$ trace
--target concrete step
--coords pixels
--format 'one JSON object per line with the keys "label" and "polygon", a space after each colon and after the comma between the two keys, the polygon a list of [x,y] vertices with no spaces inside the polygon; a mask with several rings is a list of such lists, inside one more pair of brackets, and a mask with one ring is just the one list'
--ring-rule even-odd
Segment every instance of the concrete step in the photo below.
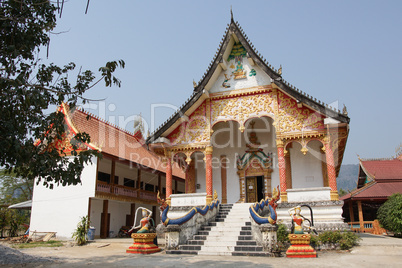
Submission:
{"label": "concrete step", "polygon": [[233,252],[235,248],[235,246],[225,246],[227,245],[219,246],[215,246],[217,245],[211,246],[205,246],[205,245],[201,247],[201,252]]}
{"label": "concrete step", "polygon": [[200,245],[180,245],[179,248],[179,250],[192,251],[198,251],[200,250],[202,246]]}
{"label": "concrete step", "polygon": [[208,247],[218,247],[233,246],[231,247],[240,246],[253,246],[251,245],[238,245],[237,242],[239,241],[233,241],[223,240],[219,241],[213,240],[207,240],[205,241],[203,246]]}
{"label": "concrete step", "polygon": [[206,237],[208,236],[202,235],[194,235],[193,238],[193,240],[206,240]]}
{"label": "concrete step", "polygon": [[198,251],[188,250],[168,250],[167,249],[166,254],[182,254],[197,255],[198,253]]}
{"label": "concrete step", "polygon": [[[208,242],[210,241],[223,242],[227,241],[228,242],[236,242],[238,241],[238,237],[236,236],[237,237],[233,236],[235,237],[210,237],[210,239],[202,240],[198,240],[196,241],[200,241],[204,243],[208,241]],[[246,241],[248,240],[243,240]]]}
{"label": "concrete step", "polygon": [[234,251],[236,252],[232,252],[232,256],[246,256],[263,257],[272,257],[272,254],[268,252],[255,252],[239,251]]}
{"label": "concrete step", "polygon": [[247,226],[251,226],[251,223],[249,221],[245,222],[241,221],[241,222],[234,221],[230,221],[226,220],[226,221],[215,222],[211,222],[207,225],[211,227],[216,226],[240,226],[238,227]]}
{"label": "concrete step", "polygon": [[213,229],[222,228],[238,228],[240,230],[244,225],[244,223],[240,222],[217,222],[216,226],[212,227],[211,230]]}
{"label": "concrete step", "polygon": [[[220,230],[214,231],[214,230],[209,232],[208,237],[217,237],[222,236],[227,237],[231,236],[236,237],[240,235],[248,235],[246,234],[242,234],[240,230],[240,233],[239,230],[228,230],[224,231]],[[251,232],[250,233],[251,235]]]}
{"label": "concrete step", "polygon": [[[188,240],[187,243],[189,245],[204,245],[205,240]],[[236,241],[239,242],[241,241]],[[237,245],[239,245],[238,243]]]}
{"label": "concrete step", "polygon": [[[257,242],[253,240],[245,240],[241,241],[237,240],[236,243],[237,246],[257,246]],[[203,240],[202,242],[204,242]]]}
{"label": "concrete step", "polygon": [[232,252],[207,252],[199,251],[198,254],[199,255],[217,256],[232,256]]}
{"label": "concrete step", "polygon": [[235,246],[234,251],[239,251],[256,252],[261,252],[263,251],[263,247],[261,246],[248,246],[242,245],[244,246]]}
{"label": "concrete step", "polygon": [[240,235],[239,237],[238,235],[238,240],[241,241],[248,241],[253,240],[253,236],[251,235]]}
{"label": "concrete step", "polygon": [[188,241],[186,245],[180,245],[178,250],[167,250],[166,254],[190,254],[232,256],[271,256],[271,254],[263,251],[262,247],[257,245],[257,242],[253,240],[251,233],[251,225],[249,211],[250,204],[227,204],[223,205],[220,205],[220,211],[216,217],[215,222],[211,222],[207,225],[201,227],[198,234],[194,235],[193,239]]}

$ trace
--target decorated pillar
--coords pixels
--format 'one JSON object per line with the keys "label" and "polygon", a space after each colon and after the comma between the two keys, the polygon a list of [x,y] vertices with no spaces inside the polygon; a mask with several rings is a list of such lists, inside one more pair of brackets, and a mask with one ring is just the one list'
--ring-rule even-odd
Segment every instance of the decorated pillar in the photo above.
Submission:
{"label": "decorated pillar", "polygon": [[268,185],[269,182],[267,174],[264,174],[264,199],[268,197],[272,197],[272,193],[271,195],[270,190],[267,190],[271,188],[271,185]]}
{"label": "decorated pillar", "polygon": [[226,155],[221,155],[220,159],[221,165],[221,191],[222,195],[221,200],[222,198],[222,204],[226,204],[227,202],[227,159]]}
{"label": "decorated pillar", "polygon": [[324,138],[325,153],[326,155],[327,168],[328,184],[331,189],[331,194],[330,192],[331,200],[339,200],[339,196],[337,190],[336,175],[334,159],[334,156],[330,141],[329,136],[328,136]]}
{"label": "decorated pillar", "polygon": [[[290,152],[289,150],[284,150],[285,159],[285,163],[286,171],[285,169],[286,177],[286,188],[288,189],[292,189],[292,178],[291,163]],[[287,146],[287,149],[288,149],[291,144]]]}
{"label": "decorated pillar", "polygon": [[279,173],[280,183],[281,197],[280,197],[282,202],[287,202],[287,194],[286,189],[287,191],[286,178],[286,165],[284,153],[284,144],[282,140],[277,138],[276,142],[278,154],[278,161]]}
{"label": "decorated pillar", "polygon": [[189,174],[190,167],[188,164],[184,170],[185,174],[185,194],[190,193],[191,181],[190,172]]}
{"label": "decorated pillar", "polygon": [[196,191],[195,170],[195,166],[194,161],[188,162],[187,161],[187,166],[185,170],[185,181],[186,193],[195,193]]}
{"label": "decorated pillar", "polygon": [[244,203],[245,201],[245,172],[244,170],[240,170],[236,173],[239,175],[239,181],[240,193],[240,197],[237,203]]}
{"label": "decorated pillar", "polygon": [[213,187],[212,168],[212,157],[213,147],[211,146],[207,146],[205,150],[205,154],[206,174],[206,189],[207,195],[206,200],[208,205],[213,199]]}
{"label": "decorated pillar", "polygon": [[164,158],[165,162],[166,160],[166,200],[169,205],[170,203],[170,197],[172,193],[172,167],[171,158],[169,156]]}

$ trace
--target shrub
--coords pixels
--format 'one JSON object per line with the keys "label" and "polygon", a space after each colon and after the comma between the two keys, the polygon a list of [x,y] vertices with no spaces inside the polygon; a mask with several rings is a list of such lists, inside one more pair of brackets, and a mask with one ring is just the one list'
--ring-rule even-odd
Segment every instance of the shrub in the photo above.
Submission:
{"label": "shrub", "polygon": [[340,248],[340,249],[345,250],[352,248],[354,246],[358,245],[358,242],[361,238],[356,234],[352,232],[329,231],[328,231],[319,234],[318,239],[319,243],[323,245],[328,244],[332,245],[339,244]]}
{"label": "shrub", "polygon": [[88,216],[83,216],[77,226],[77,228],[74,232],[72,236],[77,243],[79,245],[83,245],[87,243],[88,237],[87,239],[87,235],[89,228],[89,223]]}
{"label": "shrub", "polygon": [[286,226],[283,224],[278,224],[277,235],[277,242],[273,245],[272,246],[272,252],[279,252],[279,255],[281,251],[286,251],[290,244],[290,241],[288,237],[289,232],[287,230]]}
{"label": "shrub", "polygon": [[390,196],[386,202],[378,209],[377,216],[380,223],[382,227],[389,231],[393,232],[397,236],[402,236],[402,194],[397,193]]}
{"label": "shrub", "polygon": [[314,248],[318,247],[316,246],[319,245],[319,240],[317,235],[311,234],[310,239],[310,245]]}
{"label": "shrub", "polygon": [[337,243],[341,239],[341,235],[340,231],[326,231],[320,234],[319,233],[318,240],[323,244],[328,243],[333,244]]}
{"label": "shrub", "polygon": [[288,233],[286,226],[284,224],[280,224],[278,225],[277,234],[277,241],[282,243],[286,243],[290,242],[288,237],[289,231]]}
{"label": "shrub", "polygon": [[345,232],[341,234],[341,237],[339,241],[340,248],[343,250],[346,250],[351,248],[354,246],[358,245],[358,241],[362,239],[355,233],[353,232]]}

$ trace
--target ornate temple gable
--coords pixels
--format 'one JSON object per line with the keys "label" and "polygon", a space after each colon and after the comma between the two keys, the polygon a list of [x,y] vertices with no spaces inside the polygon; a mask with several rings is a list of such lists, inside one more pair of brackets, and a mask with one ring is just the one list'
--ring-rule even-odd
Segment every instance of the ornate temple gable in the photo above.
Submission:
{"label": "ornate temple gable", "polygon": [[241,94],[228,95],[223,98],[222,97],[213,98],[211,102],[211,124],[213,125],[219,122],[232,120],[237,121],[240,125],[241,130],[244,130],[244,125],[247,120],[254,117],[268,116],[275,119],[275,93],[271,90],[265,90],[265,91],[248,94],[247,93]]}
{"label": "ornate temple gable", "polygon": [[311,109],[304,106],[299,107],[297,101],[291,98],[285,94],[278,90],[278,115],[275,121],[277,131],[284,135],[294,133],[298,133],[303,136],[303,132],[309,132],[314,131],[325,130],[324,123],[324,117],[320,113],[316,112]]}
{"label": "ornate temple gable", "polygon": [[[194,82],[194,89],[193,93],[190,97],[175,114],[174,114],[147,139],[148,144],[156,141],[161,137],[166,137],[166,135],[171,135],[171,129],[175,129],[179,123],[183,114],[189,116],[190,111],[200,103],[211,96],[213,98],[215,94],[230,94],[252,88],[273,86],[285,95],[289,96],[289,100],[283,100],[282,105],[283,109],[278,110],[283,112],[276,117],[281,132],[286,132],[294,134],[298,132],[314,130],[315,131],[323,128],[322,121],[323,117],[330,117],[340,122],[340,124],[347,125],[350,121],[346,109],[342,112],[337,109],[328,106],[291,85],[282,78],[282,69],[275,70],[262,56],[256,49],[238,23],[234,21],[232,17],[214,57],[211,62],[206,71],[198,83]],[[226,109],[221,109],[213,118],[212,123],[222,120],[218,118]],[[236,118],[240,123],[244,122],[247,116]],[[297,107],[297,103],[306,106],[301,108]],[[234,103],[238,100],[225,101]],[[271,113],[268,109],[267,115]],[[228,108],[230,111],[230,104]]]}
{"label": "ornate temple gable", "polygon": [[89,149],[89,147],[85,144],[81,142],[75,140],[74,137],[75,136],[70,129],[66,129],[66,132],[63,134],[61,139],[56,139],[53,143],[48,145],[48,148],[54,148],[58,150],[61,154],[66,155],[71,155],[71,154],[74,150],[73,145],[76,146],[76,152],[79,153],[80,151],[84,151]]}
{"label": "ornate temple gable", "polygon": [[167,137],[172,145],[186,145],[190,144],[197,143],[209,142],[210,137],[209,124],[209,120],[207,119],[206,100],[189,116],[189,121],[182,123]]}
{"label": "ornate temple gable", "polygon": [[[43,143],[44,147],[44,150],[51,150],[56,149],[60,154],[70,156],[74,151],[77,153],[91,149],[92,150],[96,150],[100,151],[102,150],[92,143],[87,144],[77,140],[75,137],[79,132],[77,128],[73,123],[71,119],[70,113],[71,113],[67,105],[64,103],[59,106],[58,111],[64,114],[65,126],[64,124],[65,131],[62,135],[60,139],[54,139],[50,144],[46,141],[37,140],[35,144],[37,146]],[[50,129],[47,135],[54,135],[52,129]]]}

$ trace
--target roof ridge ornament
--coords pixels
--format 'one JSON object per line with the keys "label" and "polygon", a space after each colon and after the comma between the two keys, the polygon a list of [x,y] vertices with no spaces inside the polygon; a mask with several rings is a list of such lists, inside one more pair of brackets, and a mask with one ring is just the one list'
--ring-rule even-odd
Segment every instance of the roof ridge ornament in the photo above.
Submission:
{"label": "roof ridge ornament", "polygon": [[232,23],[234,20],[232,8],[232,4],[230,8],[231,18]]}

